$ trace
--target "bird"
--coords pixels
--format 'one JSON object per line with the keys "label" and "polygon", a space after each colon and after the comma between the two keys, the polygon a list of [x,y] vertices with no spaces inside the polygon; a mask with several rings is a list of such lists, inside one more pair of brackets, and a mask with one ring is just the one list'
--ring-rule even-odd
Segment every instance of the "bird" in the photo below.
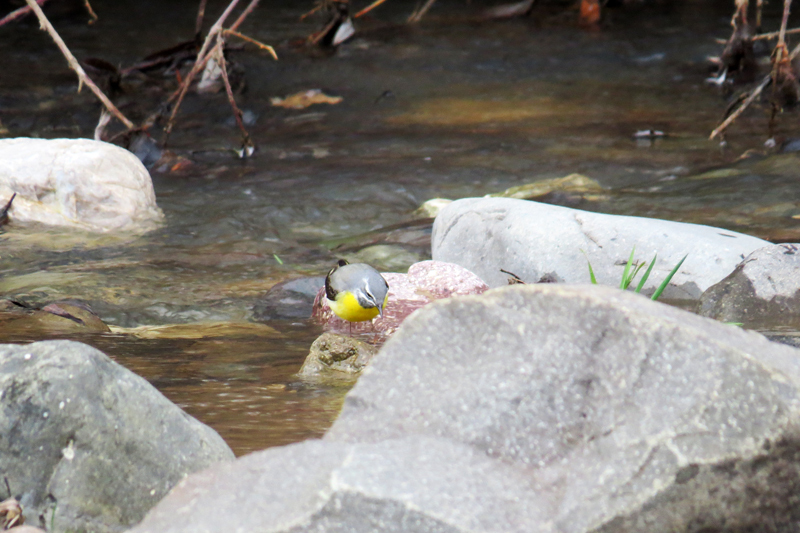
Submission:
{"label": "bird", "polygon": [[350,264],[344,260],[339,260],[336,266],[331,269],[325,280],[325,291],[327,304],[334,314],[350,323],[350,329],[352,334],[352,323],[371,320],[378,316],[383,316],[384,309],[388,299],[388,283],[378,271],[370,265],[359,263]]}

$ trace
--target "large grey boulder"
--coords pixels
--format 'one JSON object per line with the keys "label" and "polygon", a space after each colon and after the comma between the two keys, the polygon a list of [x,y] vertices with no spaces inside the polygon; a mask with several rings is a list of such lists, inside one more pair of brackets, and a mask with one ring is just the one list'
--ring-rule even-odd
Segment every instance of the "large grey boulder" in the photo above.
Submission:
{"label": "large grey boulder", "polygon": [[99,533],[121,531],[135,523],[178,482],[187,475],[220,461],[232,459],[234,454],[217,433],[188,415],[168,400],[143,379],[122,367],[94,348],[72,341],[47,341],[26,345],[0,345],[0,471],[22,503],[27,524],[45,524],[49,531],[88,531]]}
{"label": "large grey boulder", "polygon": [[108,143],[86,139],[46,139],[16,138],[12,139],[0,139],[0,204],[5,204],[13,193],[17,193],[9,213],[12,222],[37,222],[50,225],[65,226],[96,232],[119,231],[143,232],[156,228],[163,219],[163,214],[157,206],[152,182],[149,173],[136,156],[126,150]]}
{"label": "large grey boulder", "polygon": [[165,498],[131,533],[290,532],[549,532],[798,531],[800,520],[800,351],[770,342],[761,336],[608,287],[549,285],[521,285],[435,302],[409,317],[364,372],[348,396],[340,416],[323,440],[264,451],[190,477]]}
{"label": "large grey boulder", "polygon": [[779,326],[800,330],[800,244],[777,244],[758,249],[746,257],[729,276],[711,287],[700,298],[700,314],[723,321],[740,322],[749,327],[758,328],[772,328]]}
{"label": "large grey boulder", "polygon": [[571,283],[589,283],[588,259],[600,284],[618,286],[626,262],[635,245],[637,259],[649,262],[657,252],[658,260],[643,291],[650,295],[682,257],[688,257],[664,294],[665,298],[696,299],[710,286],[727,276],[746,255],[770,243],[750,236],[713,227],[637,217],[602,214],[522,200],[502,198],[473,198],[456,201],[444,208],[434,221],[432,237],[432,255],[434,260],[456,263],[476,273],[491,287],[505,285],[508,277],[501,269],[512,272],[528,284],[544,280]]}

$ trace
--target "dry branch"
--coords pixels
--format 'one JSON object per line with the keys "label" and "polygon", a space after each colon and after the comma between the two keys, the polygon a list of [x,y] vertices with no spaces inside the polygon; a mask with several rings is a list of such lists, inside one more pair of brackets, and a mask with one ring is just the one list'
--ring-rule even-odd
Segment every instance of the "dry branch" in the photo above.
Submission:
{"label": "dry branch", "polygon": [[69,63],[69,65],[76,73],[79,79],[78,92],[85,83],[89,88],[112,114],[129,129],[134,129],[134,124],[123,115],[116,107],[87,75],[77,60],[66,45],[47,18],[38,4],[33,0],[26,0],[27,4],[36,15],[39,20],[41,29],[47,31]]}
{"label": "dry branch", "polygon": [[414,11],[407,21],[409,23],[415,23],[419,22],[432,6],[436,0],[426,0],[425,4],[419,9]]}
{"label": "dry branch", "polygon": [[[30,7],[26,5],[13,11],[1,19],[0,20],[0,27],[19,18],[31,12],[32,11]],[[42,5],[48,0],[36,0],[37,4]]]}
{"label": "dry branch", "polygon": [[[710,135],[709,140],[712,140],[720,134],[732,124],[752,103],[759,96],[772,80],[772,73],[769,74],[762,81],[742,103],[739,107],[724,120]],[[795,59],[800,53],[800,45],[797,45],[792,51],[789,56],[790,61]]]}

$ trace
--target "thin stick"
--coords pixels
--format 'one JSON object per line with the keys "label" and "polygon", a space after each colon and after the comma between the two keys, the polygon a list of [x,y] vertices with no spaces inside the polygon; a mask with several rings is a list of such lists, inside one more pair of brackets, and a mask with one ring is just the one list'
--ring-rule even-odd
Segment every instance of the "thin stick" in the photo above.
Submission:
{"label": "thin stick", "polygon": [[[31,12],[31,8],[26,5],[11,12],[0,20],[0,27],[19,18]],[[36,0],[37,4],[42,5],[48,0]]]}
{"label": "thin stick", "polygon": [[[757,88],[746,98],[737,110],[727,117],[710,135],[709,140],[712,140],[729,127],[732,122],[736,120],[744,111],[761,93],[772,80],[772,75],[770,74],[764,78]],[[790,61],[796,58],[799,53],[800,55],[800,45],[797,45],[792,51],[789,56]]]}
{"label": "thin stick", "polygon": [[778,47],[778,55],[776,59],[776,65],[781,59],[780,55],[782,49],[785,44],[785,34],[792,0],[784,0],[784,9],[782,21],[779,36]]}
{"label": "thin stick", "polygon": [[[757,35],[752,37],[751,40],[755,41],[756,40],[760,40],[771,39],[779,37],[781,31],[776,31],[778,32],[774,32]],[[800,28],[795,28],[793,29],[788,29],[784,31],[784,35],[788,35],[800,33]]]}
{"label": "thin stick", "polygon": [[84,6],[88,13],[91,19],[88,24],[92,24],[98,20],[99,18],[92,8],[89,2],[89,0],[84,0]]}
{"label": "thin stick", "polygon": [[242,119],[242,112],[236,103],[228,76],[226,63],[222,49],[225,42],[220,39],[218,44],[214,49],[214,58],[218,63],[221,68],[222,77],[230,105],[231,105],[236,122],[243,136],[243,154],[247,154],[247,148],[252,146],[249,134],[245,128]]}
{"label": "thin stick", "polygon": [[366,14],[377,7],[384,3],[387,0],[375,0],[373,3],[368,6],[364,8],[354,15],[354,18],[358,18]]}
{"label": "thin stick", "polygon": [[238,28],[257,6],[260,0],[251,0],[250,4],[246,7],[237,19],[229,28],[229,29],[235,32]]}
{"label": "thin stick", "polygon": [[196,20],[196,28],[195,35],[199,37],[201,33],[204,17],[207,0],[201,0],[199,5],[198,12]]}
{"label": "thin stick", "polygon": [[[167,103],[175,102],[167,124],[164,130],[167,135],[170,133],[173,127],[174,121],[183,99],[196,75],[203,69],[209,58],[208,51],[211,41],[218,38],[218,34],[224,22],[240,0],[232,0],[221,16],[212,26],[201,48],[194,65],[183,81],[179,89],[170,96]],[[29,2],[34,0],[25,0]]]}
{"label": "thin stick", "polygon": [[740,107],[726,118],[710,135],[709,140],[712,140],[726,129],[732,122],[736,120],[753,101],[760,95],[763,90],[771,81],[771,75],[767,75],[759,85],[743,102]]}
{"label": "thin stick", "polygon": [[269,52],[275,60],[278,60],[278,57],[273,47],[265,44],[241,33],[233,30],[225,29],[221,31],[223,35],[229,35],[234,36],[251,43],[254,44],[260,48]]}
{"label": "thin stick", "polygon": [[418,10],[413,13],[412,14],[407,21],[409,23],[415,23],[419,22],[422,18],[432,6],[436,0],[427,0],[425,4]]}
{"label": "thin stick", "polygon": [[60,37],[39,6],[34,0],[26,0],[27,4],[36,15],[40,22],[40,26],[43,30],[47,31],[69,63],[69,65],[76,73],[79,79],[79,85],[78,90],[79,92],[84,82],[113,115],[129,129],[134,129],[134,124],[124,116],[87,75],[76,59],[69,50],[64,42]]}

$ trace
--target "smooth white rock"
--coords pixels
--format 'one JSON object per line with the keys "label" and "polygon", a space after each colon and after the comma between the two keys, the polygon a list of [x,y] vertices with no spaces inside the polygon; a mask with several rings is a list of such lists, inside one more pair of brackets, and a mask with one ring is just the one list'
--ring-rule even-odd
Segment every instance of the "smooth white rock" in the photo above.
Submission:
{"label": "smooth white rock", "polygon": [[[665,298],[696,299],[709,287],[729,275],[741,260],[753,251],[771,243],[748,235],[709,226],[638,217],[602,214],[524,200],[500,198],[469,198],[455,201],[443,209],[434,221],[432,236],[432,256],[434,260],[455,263],[476,273],[491,287],[506,285],[508,276],[499,270],[511,271],[528,284],[545,280],[569,283],[587,283],[591,280],[586,260],[590,261],[599,284],[618,286],[631,250],[636,247],[635,258],[649,263],[657,252],[658,259],[642,292],[650,295],[683,256],[689,255],[664,294]],[[644,268],[633,283],[634,288],[643,273]]]}
{"label": "smooth white rock", "polygon": [[18,193],[8,214],[12,221],[35,222],[52,225],[73,227],[96,232],[122,231],[144,232],[156,228],[163,219],[163,214],[157,205],[151,177],[140,161],[130,152],[112,144],[88,139],[52,139],[15,138],[11,139],[0,139],[0,203],[5,204],[14,192]]}

